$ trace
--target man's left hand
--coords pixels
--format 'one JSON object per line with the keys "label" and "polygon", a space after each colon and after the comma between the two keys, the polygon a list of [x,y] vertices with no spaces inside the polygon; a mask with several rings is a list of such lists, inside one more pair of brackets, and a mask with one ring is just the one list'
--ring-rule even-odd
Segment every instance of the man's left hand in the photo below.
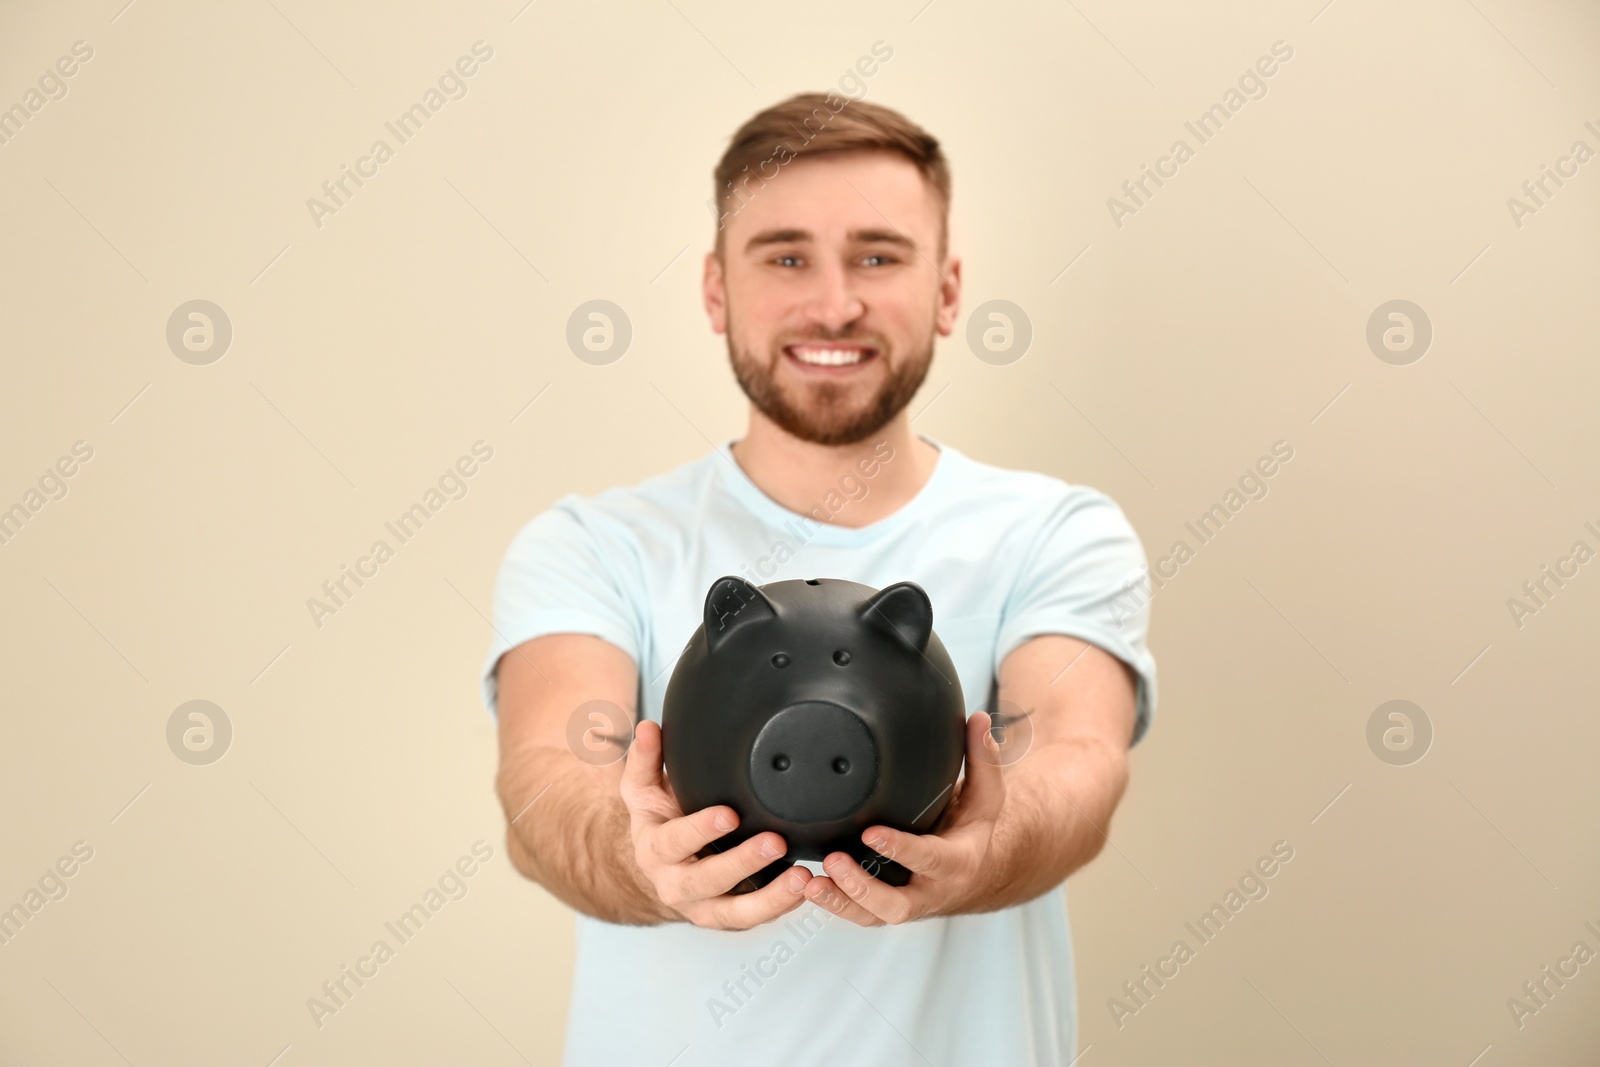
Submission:
{"label": "man's left hand", "polygon": [[979,899],[993,871],[989,862],[994,830],[1006,796],[999,751],[990,733],[990,715],[980,710],[967,719],[965,777],[957,784],[944,827],[936,834],[912,834],[879,825],[868,827],[861,836],[864,843],[878,854],[898,862],[913,873],[906,887],[894,887],[876,878],[845,852],[832,852],[823,861],[824,874],[812,878],[805,888],[805,896],[822,908],[861,926],[895,925],[926,917],[985,909],[968,907]]}

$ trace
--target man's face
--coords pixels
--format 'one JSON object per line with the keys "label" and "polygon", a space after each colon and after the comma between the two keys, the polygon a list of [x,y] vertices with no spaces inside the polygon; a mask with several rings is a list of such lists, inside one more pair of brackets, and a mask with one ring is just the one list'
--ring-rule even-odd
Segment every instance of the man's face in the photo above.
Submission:
{"label": "man's face", "polygon": [[933,357],[934,333],[949,336],[958,310],[960,261],[935,266],[942,224],[937,197],[911,162],[895,153],[872,151],[797,158],[764,185],[752,180],[747,203],[725,221],[723,262],[710,253],[705,266],[704,295],[714,330],[727,333],[730,358],[740,386],[760,411],[793,436],[821,445],[857,443],[878,431],[907,405],[923,381]]}

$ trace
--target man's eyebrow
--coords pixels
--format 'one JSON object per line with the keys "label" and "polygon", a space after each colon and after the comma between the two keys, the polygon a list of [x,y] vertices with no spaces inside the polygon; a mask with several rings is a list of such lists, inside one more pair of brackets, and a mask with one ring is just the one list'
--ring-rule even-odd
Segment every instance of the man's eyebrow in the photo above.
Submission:
{"label": "man's eyebrow", "polygon": [[859,243],[885,243],[894,244],[915,251],[915,245],[909,238],[897,231],[884,229],[855,230],[849,235],[852,241]]}
{"label": "man's eyebrow", "polygon": [[812,240],[812,234],[807,230],[796,228],[780,228],[760,232],[749,239],[745,247],[749,251],[767,245],[805,242]]}
{"label": "man's eyebrow", "polygon": [[[745,247],[748,252],[767,245],[810,242],[814,235],[808,230],[797,228],[780,228],[760,232],[749,239]],[[889,229],[864,229],[850,232],[849,239],[855,243],[885,243],[897,245],[915,251],[914,242],[897,231]]]}

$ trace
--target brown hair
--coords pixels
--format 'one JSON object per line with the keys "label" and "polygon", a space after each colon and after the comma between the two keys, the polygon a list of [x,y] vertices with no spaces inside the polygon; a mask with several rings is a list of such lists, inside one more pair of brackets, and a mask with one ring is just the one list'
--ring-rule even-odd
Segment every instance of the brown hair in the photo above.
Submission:
{"label": "brown hair", "polygon": [[799,157],[868,150],[885,150],[899,153],[915,165],[938,199],[941,222],[938,260],[942,263],[947,249],[951,180],[948,164],[936,138],[892,108],[831,93],[799,93],[753,116],[736,132],[713,173],[715,193],[708,204],[717,223],[716,254],[723,254],[723,232],[727,219],[738,212],[770,180],[776,178],[782,165]]}

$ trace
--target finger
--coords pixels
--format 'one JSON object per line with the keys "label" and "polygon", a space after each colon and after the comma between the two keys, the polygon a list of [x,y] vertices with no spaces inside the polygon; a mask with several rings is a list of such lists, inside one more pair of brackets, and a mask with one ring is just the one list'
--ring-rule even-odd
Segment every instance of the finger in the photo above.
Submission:
{"label": "finger", "polygon": [[737,812],[729,806],[719,805],[702,809],[692,814],[670,819],[655,827],[650,846],[652,854],[664,864],[677,864],[688,860],[708,844],[736,828],[738,821]]}
{"label": "finger", "polygon": [[991,720],[988,712],[978,711],[967,720],[965,782],[962,791],[962,811],[966,817],[992,820],[998,816],[1004,801],[1004,782],[998,747],[991,733]]}
{"label": "finger", "polygon": [[721,896],[708,903],[706,919],[715,928],[730,930],[744,930],[779,917],[793,910],[806,901],[805,889],[813,879],[810,871],[803,867],[796,865],[781,874],[769,884],[754,892],[737,896]]}
{"label": "finger", "polygon": [[805,887],[805,897],[818,906],[831,913],[863,927],[872,927],[884,925],[884,921],[851,899],[828,876],[814,876]]}
{"label": "finger", "polygon": [[645,719],[637,725],[634,740],[627,753],[618,790],[631,815],[644,817],[649,822],[658,823],[683,815],[674,800],[662,787],[662,755],[660,725]]}
{"label": "finger", "polygon": [[948,875],[955,847],[935,834],[922,835],[907,833],[887,826],[875,825],[862,832],[863,843],[884,858],[898,862],[913,872],[935,879]]}
{"label": "finger", "polygon": [[744,879],[770,865],[784,855],[786,846],[782,836],[770,831],[759,834],[725,851],[681,866],[676,878],[675,890],[684,901],[707,899],[727,894]]}
{"label": "finger", "polygon": [[914,891],[909,888],[892,887],[870,875],[848,853],[836,852],[829,855],[823,862],[825,872],[848,897],[867,911],[889,924],[899,924],[916,917],[917,911],[914,901]]}

